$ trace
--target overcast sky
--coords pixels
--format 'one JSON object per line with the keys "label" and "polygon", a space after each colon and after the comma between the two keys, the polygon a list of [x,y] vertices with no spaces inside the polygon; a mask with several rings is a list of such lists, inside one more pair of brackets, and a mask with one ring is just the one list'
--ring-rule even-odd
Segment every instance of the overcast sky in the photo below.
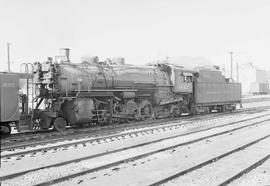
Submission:
{"label": "overcast sky", "polygon": [[0,0],[0,70],[7,70],[6,41],[12,42],[11,51],[12,69],[16,70],[21,62],[43,61],[48,56],[54,56],[58,54],[58,49],[62,47],[71,47],[71,58],[73,62],[79,62],[82,55],[97,55],[102,59],[115,56],[122,56],[126,58],[126,62],[131,63],[144,64],[154,59],[161,58],[179,56],[202,57],[208,58],[212,63],[229,65],[230,60],[229,51],[235,51],[235,61],[241,63],[252,62],[262,68],[270,69],[270,0],[264,0]]}

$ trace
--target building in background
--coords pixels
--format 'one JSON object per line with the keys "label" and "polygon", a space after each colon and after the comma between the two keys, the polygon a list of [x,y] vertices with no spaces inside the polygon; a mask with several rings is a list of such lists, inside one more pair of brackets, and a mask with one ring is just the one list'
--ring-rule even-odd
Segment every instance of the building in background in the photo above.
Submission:
{"label": "building in background", "polygon": [[263,70],[259,69],[252,64],[253,63],[249,63],[245,65],[241,65],[241,68],[239,68],[239,81],[242,85],[242,94],[251,94],[255,95],[264,94],[269,94],[269,83],[268,74],[266,70]]}

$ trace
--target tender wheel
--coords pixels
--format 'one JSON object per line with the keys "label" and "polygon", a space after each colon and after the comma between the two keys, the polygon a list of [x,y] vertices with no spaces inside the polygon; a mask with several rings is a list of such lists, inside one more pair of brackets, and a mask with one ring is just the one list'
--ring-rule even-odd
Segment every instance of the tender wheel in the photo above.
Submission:
{"label": "tender wheel", "polygon": [[60,117],[59,117],[55,119],[53,123],[54,129],[58,131],[58,132],[62,132],[65,131],[67,124],[66,120],[64,118]]}
{"label": "tender wheel", "polygon": [[11,128],[9,124],[10,123],[5,123],[1,124],[1,136],[7,136],[11,134]]}

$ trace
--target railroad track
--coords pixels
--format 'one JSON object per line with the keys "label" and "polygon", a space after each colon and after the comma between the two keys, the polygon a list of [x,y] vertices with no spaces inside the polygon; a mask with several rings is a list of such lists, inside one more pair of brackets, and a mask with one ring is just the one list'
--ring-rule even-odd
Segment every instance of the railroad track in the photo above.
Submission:
{"label": "railroad track", "polygon": [[[66,132],[60,133],[55,131],[49,130],[51,131],[37,131],[32,133],[30,132],[12,134],[10,137],[1,139],[1,143],[2,147],[14,144],[15,143],[21,143],[36,140],[41,140],[45,142],[47,141],[43,139],[53,138],[57,138],[60,140],[64,140],[71,137],[72,136],[75,138],[80,138],[85,136],[86,135],[94,135],[99,132],[113,129],[117,130],[133,128],[142,127],[147,124],[164,124],[164,122],[170,122],[179,121],[180,118],[179,118],[168,118],[164,119],[145,121],[141,121],[129,123],[125,123],[116,125],[112,125],[102,126],[98,125],[92,126],[89,128],[78,128],[76,129],[72,128],[68,128]],[[181,117],[181,119],[185,121],[185,120],[194,119],[194,120],[198,119],[203,116],[185,116]],[[211,114],[211,116],[205,116],[207,117],[223,115],[230,114],[228,113],[220,113],[216,114]],[[235,112],[237,113],[239,112],[241,113],[242,111]]]}
{"label": "railroad track", "polygon": [[[162,179],[156,182],[149,185],[149,186],[153,186],[166,185],[166,183],[182,176],[190,173],[197,170],[221,160],[231,155],[240,151],[244,151],[247,148],[249,148],[254,145],[267,139],[269,139],[270,135],[270,134],[268,134],[251,142],[236,148],[232,150],[217,156],[210,159],[185,170],[183,170],[179,172],[168,177]],[[260,159],[254,162],[249,166],[245,169],[241,170],[232,176],[227,179],[225,179],[222,183],[216,184],[219,186],[225,186],[229,184],[244,175],[256,168],[262,164],[270,158],[270,155],[268,151],[267,155]]]}
{"label": "railroad track", "polygon": [[[147,124],[144,122],[139,122],[135,124],[137,125],[132,125],[131,123],[127,124],[123,124],[115,126],[109,125],[111,126],[103,126],[85,129],[79,129],[75,130],[71,129],[75,132],[66,132],[63,134],[61,134],[57,132],[53,132],[52,134],[48,133],[49,134],[38,136],[41,134],[34,134],[34,137],[30,136],[27,137],[28,140],[25,140],[21,141],[24,137],[23,135],[19,137],[18,136],[16,140],[10,139],[7,140],[11,142],[6,142],[2,140],[1,146],[1,152],[10,150],[12,151],[16,149],[23,149],[28,147],[29,146],[34,147],[32,146],[37,146],[42,145],[51,144],[59,142],[64,141],[76,140],[86,138],[96,138],[100,136],[123,132],[127,130],[135,130],[141,128],[149,127],[157,125],[165,125],[172,122],[177,122],[177,120],[175,119],[169,119],[165,120],[151,121]],[[194,118],[189,117],[189,118],[185,117],[182,121],[186,121],[199,120],[199,118],[198,117]]]}
{"label": "railroad track", "polygon": [[[11,134],[12,135],[7,138],[1,138],[1,147],[3,148],[6,146],[11,146],[12,144],[25,143],[32,141],[42,141],[46,142],[47,140],[45,139],[53,139],[51,138],[59,139],[59,141],[64,140],[65,140],[71,136],[74,136],[74,138],[82,138],[86,135],[96,135],[94,134],[101,132],[99,131],[119,130],[133,128],[141,127],[153,124],[161,124],[159,125],[169,122],[176,122],[180,120],[178,119],[187,120],[193,119],[195,120],[200,118],[201,117],[216,117],[222,115],[227,115],[232,113],[212,113],[212,114],[205,116],[200,115],[194,116],[186,116],[179,118],[168,118],[156,120],[145,121],[141,121],[130,123],[125,123],[117,125],[112,125],[102,126],[96,125],[89,128],[79,128],[75,129],[73,128],[69,128],[65,132],[61,133],[55,131],[49,130],[50,131],[45,131],[27,132]],[[259,112],[264,109],[269,109],[270,107],[270,106],[264,106],[260,107],[248,108],[243,109],[239,109],[233,112],[232,114],[244,113],[245,112],[250,112],[252,113],[257,111]]]}
{"label": "railroad track", "polygon": [[[2,152],[1,159],[8,159],[18,156],[22,158],[28,154],[35,154],[39,152],[48,152],[48,151],[62,148],[66,148],[72,146],[77,146],[81,144],[85,145],[88,144],[92,144],[95,142],[105,141],[109,139],[116,139],[116,138],[135,135],[147,133],[159,132],[159,130],[176,130],[180,127],[186,127],[188,124],[190,128],[199,124],[192,121],[197,121],[200,117],[198,118],[192,118],[192,120],[182,121],[169,122],[165,124],[157,125],[144,126],[135,131],[136,128],[131,128],[134,130],[124,132],[117,133],[114,131],[99,133],[99,135],[93,136],[84,135],[80,136],[79,140],[75,140],[73,136],[69,137],[61,138],[62,141],[72,139],[72,141],[68,141],[64,143],[58,144],[53,143],[59,142],[59,139],[50,139],[46,141],[39,141],[31,143],[24,143],[9,147],[2,147]],[[216,118],[211,118],[207,117],[203,120],[199,121],[202,123],[206,123],[210,121],[219,121],[224,120],[227,118],[218,118],[219,114]],[[269,115],[267,114],[263,114],[254,118],[259,118]],[[229,125],[235,124],[239,121],[229,122]],[[239,122],[248,121],[250,119],[244,119]],[[52,145],[47,146],[45,145],[49,143],[53,144]],[[14,151],[19,148],[23,150],[18,151]],[[33,147],[33,149],[27,149],[27,147]],[[6,154],[5,151],[12,151]],[[227,119],[231,119],[231,115]],[[212,126],[213,129],[217,126]],[[101,134],[105,135],[100,137]]]}
{"label": "railroad track", "polygon": [[[242,121],[228,123],[223,125],[215,126],[189,132],[183,133],[181,134],[160,139],[122,148],[116,149],[112,151],[95,154],[87,157],[81,158],[76,159],[47,166],[40,167],[36,169],[29,170],[3,176],[0,177],[1,182],[16,178],[32,172],[41,171],[46,169],[63,167],[63,166],[75,163],[92,160],[103,157],[104,158],[108,158],[115,154],[120,153],[124,151],[132,150],[136,152],[136,149],[141,148],[147,146],[152,146],[158,144],[158,143],[175,139],[185,136],[199,135],[199,136],[187,141],[170,145],[163,148],[159,148],[146,152],[138,153],[129,157],[121,159],[117,159],[116,161],[112,161],[103,165],[92,168],[85,169],[81,171],[77,171],[76,173],[67,175],[62,177],[38,183],[38,185],[48,185],[62,182],[72,178],[102,170],[110,168],[121,164],[140,159],[162,152],[182,146],[185,146],[191,144],[214,137],[219,136],[251,127],[255,126],[270,120],[270,116],[265,116],[264,116],[242,120]],[[237,150],[230,152],[230,154],[237,151],[256,143],[264,139],[270,137],[267,135],[259,139],[255,142],[247,144],[249,145],[239,147]]]}
{"label": "railroad track", "polygon": [[[50,138],[56,136],[51,136],[50,134],[47,136],[43,136],[39,138],[32,138],[31,136],[31,140],[35,140],[35,142],[30,141],[28,142],[19,142],[19,144],[17,144],[13,145],[13,143],[9,144],[4,142],[2,142],[2,146],[1,151],[7,151],[16,149],[20,148],[24,148],[28,146],[32,146],[45,145],[51,143],[55,143],[61,141],[69,140],[74,139],[74,140],[78,139],[87,138],[91,137],[96,138],[103,135],[109,135],[114,133],[118,133],[130,130],[134,130],[142,128],[150,127],[160,125],[160,126],[173,123],[188,122],[194,121],[202,119],[207,120],[212,119],[210,118],[212,117],[208,116],[202,118],[202,116],[198,116],[196,117],[192,117],[186,118],[180,121],[179,122],[179,118],[177,119],[169,119],[159,120],[155,123],[152,119],[148,124],[144,122],[138,122],[134,127],[130,124],[121,125],[115,126],[111,126],[88,129],[87,131],[82,131],[83,133],[78,135],[76,130],[76,134],[72,133],[64,134],[64,136],[62,136],[58,132],[58,136],[55,138]],[[221,115],[217,114],[213,116],[215,117],[219,117]],[[24,136],[20,136],[19,139],[23,137]],[[46,138],[46,140],[43,139]],[[18,141],[15,142],[18,143]]]}
{"label": "railroad track", "polygon": [[218,185],[221,186],[225,186],[238,179],[244,175],[250,172],[267,161],[268,160],[270,159],[270,154],[267,154],[267,155],[255,162],[248,167],[242,170],[231,177],[220,184]]}
{"label": "railroad track", "polygon": [[130,130],[135,130],[137,129],[150,127],[158,125],[163,126],[172,123],[187,122],[195,121],[203,119],[204,120],[211,120],[218,117],[223,116],[234,115],[243,113],[248,112],[252,113],[256,112],[260,112],[265,109],[270,107],[261,107],[254,109],[240,109],[235,112],[231,113],[217,113],[205,116],[190,116],[182,118],[180,122],[178,118],[173,118],[147,121],[143,121],[134,123],[134,125],[130,124],[123,124],[115,126],[112,125],[85,129],[73,130],[66,132],[64,135],[56,132],[50,133],[45,132],[45,134],[41,133],[34,133],[33,137],[29,132],[25,138],[23,134],[18,134],[17,139],[12,138],[7,140],[1,139],[1,152],[6,151],[13,151],[16,149],[23,149],[29,147],[57,143],[57,142],[75,140],[86,138],[97,138],[101,136],[113,134],[122,132]]}
{"label": "railroad track", "polygon": [[[61,136],[54,138],[48,135],[46,140],[42,138],[43,140],[32,138],[34,142],[31,141],[27,142],[16,142],[15,146],[13,143],[10,145],[4,143],[6,142],[2,142],[1,152],[6,151],[17,149],[20,148],[22,149],[27,147],[28,146],[33,146],[44,145],[72,139],[74,140],[78,139],[89,138],[89,137],[96,138],[100,136],[123,132],[131,130],[141,129],[149,127],[158,126],[166,126],[167,124],[178,123],[176,124],[202,120],[205,122],[209,120],[212,120],[221,116],[227,117],[232,117],[231,114],[225,113],[220,114],[214,114],[210,116],[209,115],[205,116],[201,116],[186,118],[181,120],[177,119],[169,119],[162,121],[158,120],[157,122],[149,122],[149,124],[140,122],[140,123],[134,126],[126,125],[122,125],[113,127],[105,128],[100,128],[97,130],[93,129],[86,132],[85,131],[81,134],[73,134]],[[233,117],[236,114],[241,114],[242,112],[238,113],[233,113]]]}
{"label": "railroad track", "polygon": [[223,183],[224,185],[228,184],[232,186],[237,186],[256,185],[260,185],[265,186],[269,185],[270,181],[269,173],[270,161],[269,154],[258,158],[258,160],[254,161],[248,166],[245,167],[247,168],[244,168],[237,173],[236,173],[224,182]]}

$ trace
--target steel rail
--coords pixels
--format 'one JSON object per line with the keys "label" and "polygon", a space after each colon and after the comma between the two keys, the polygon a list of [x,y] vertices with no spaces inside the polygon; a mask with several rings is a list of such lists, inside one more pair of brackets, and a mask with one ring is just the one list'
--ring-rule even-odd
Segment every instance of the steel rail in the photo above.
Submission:
{"label": "steel rail", "polygon": [[[27,154],[35,153],[43,151],[45,152],[49,150],[72,146],[80,144],[91,143],[100,141],[112,138],[122,137],[123,136],[136,135],[140,133],[144,133],[153,131],[157,131],[161,129],[163,129],[180,126],[184,124],[182,123],[178,123],[174,124],[175,123],[164,126],[158,126],[154,128],[147,129],[143,129],[138,131],[134,131],[118,134],[116,134],[105,136],[92,139],[87,139],[82,141],[78,141],[70,143],[57,145],[48,147],[44,147],[36,149],[34,149],[26,151],[12,153],[1,155],[1,158],[10,158],[16,156],[24,156]],[[243,122],[252,120],[260,118],[267,116],[269,116],[269,114],[265,114],[263,115],[251,118],[241,120],[232,122],[222,125],[215,126],[205,129],[208,130],[231,125],[236,124],[240,122]],[[185,124],[191,124],[189,123],[183,123]]]}
{"label": "steel rail", "polygon": [[[47,131],[27,132],[15,134],[13,134],[13,137],[5,138],[1,138],[1,152],[7,149],[23,148],[27,146],[27,142],[23,141],[23,142],[19,141],[19,140],[23,139],[38,140],[40,141],[32,144],[29,144],[29,146],[32,146],[36,144],[41,145],[50,143],[50,141],[52,141],[51,143],[59,142],[60,141],[69,140],[71,135],[76,139],[77,138],[83,138],[88,136],[86,135],[90,135],[103,130],[108,130],[108,131],[112,129],[115,130],[128,129],[129,126],[131,129],[136,128],[143,126],[147,127],[145,123],[145,121],[136,121],[138,122],[119,124],[121,125],[97,126],[91,127],[86,130],[84,129],[77,129],[71,128],[71,131],[67,131],[64,135],[57,132]],[[264,106],[260,107],[248,108],[243,109],[239,109],[235,111],[232,113],[224,112],[226,113],[213,113],[210,115],[205,116],[207,117],[216,117],[224,115],[237,114],[238,114],[243,112],[254,111],[254,109],[265,109],[270,108],[270,106]],[[165,122],[174,122],[179,120],[179,118],[165,118],[167,119],[163,119],[147,121],[148,124],[153,125],[158,124],[162,124]],[[185,120],[192,119],[196,120],[196,118],[204,117],[201,115],[197,116],[187,116],[181,117]],[[50,140],[41,140],[43,139],[47,139],[52,137],[56,137],[54,141]],[[20,142],[20,145],[8,146],[7,144],[19,143]],[[8,143],[4,141],[12,141]]]}
{"label": "steel rail", "polygon": [[[70,175],[65,176],[57,179],[42,183],[36,185],[49,185],[58,183],[73,178],[93,172],[98,171],[118,165],[124,163],[132,161],[146,157],[154,154],[172,149],[178,147],[191,144],[194,143],[210,138],[228,133],[246,128],[252,126],[262,123],[266,121],[269,121],[270,119],[269,119],[257,122],[247,125],[231,129],[210,135],[192,140],[182,143],[160,149],[150,152],[132,157],[115,162],[100,166],[95,168],[89,169]],[[198,131],[195,131],[183,134],[173,136],[157,140],[150,142],[145,143],[123,148],[121,149],[117,149],[113,151],[103,153],[90,156],[73,160],[52,165],[39,168],[26,171],[8,175],[1,177],[0,176],[0,181],[1,181],[14,178],[25,174],[30,172],[47,168],[56,167],[85,160],[91,159],[102,156],[134,148],[159,142],[165,140],[176,138],[182,136],[188,135],[196,133],[210,130],[214,128],[218,128],[222,126],[215,126],[217,127],[213,127],[206,129]]]}
{"label": "steel rail", "polygon": [[261,165],[266,161],[269,159],[270,159],[270,154],[267,155],[261,159],[257,161],[250,166],[236,174],[222,183],[217,186],[225,186],[229,184],[235,180],[250,172],[251,171]]}
{"label": "steel rail", "polygon": [[[270,137],[270,135],[267,135],[263,137],[249,143],[239,147],[235,149],[220,155],[210,159],[204,162],[194,166],[190,168],[165,178],[149,185],[150,186],[156,186],[167,183],[168,182],[174,179],[179,177],[196,170],[201,168],[212,163],[217,161],[228,156],[241,150],[243,150],[248,147],[253,145],[265,139]],[[263,161],[266,161],[267,156],[266,158],[262,160],[262,162],[263,164]]]}
{"label": "steel rail", "polygon": [[[147,121],[148,125],[145,123],[146,121],[142,121],[126,124],[122,124],[115,126],[111,125],[107,126],[103,126],[92,128],[90,128],[86,131],[81,131],[75,130],[76,134],[69,133],[64,134],[64,136],[57,135],[56,137],[61,136],[58,138],[48,140],[44,140],[36,142],[28,143],[30,142],[23,142],[17,145],[9,146],[6,145],[5,142],[1,142],[1,152],[7,150],[21,148],[28,146],[42,145],[61,141],[70,140],[71,136],[73,139],[84,138],[89,137],[89,135],[93,135],[98,136],[106,134],[108,134],[108,132],[116,132],[111,130],[133,130],[138,128],[153,127],[151,126],[171,124],[172,122],[178,123],[176,122],[188,121],[186,122],[195,121],[201,119],[202,115],[194,117],[185,117],[183,120],[179,121],[179,118],[168,118],[164,119]],[[224,115],[226,116],[232,113],[219,113],[213,116],[216,118]],[[46,136],[40,136],[40,138],[42,138],[51,137],[51,133],[47,132],[44,132],[50,135]],[[208,114],[204,119],[206,120],[212,117]],[[235,112],[232,114],[238,114],[242,112],[244,111],[240,112]],[[78,134],[76,133],[83,132],[83,134]],[[38,136],[39,134],[34,133],[34,135]],[[37,140],[38,139],[32,138],[33,140]],[[100,132],[101,130],[101,133],[94,133],[96,132]],[[20,136],[21,139],[24,136]],[[9,139],[13,141],[15,140],[13,139]],[[136,125],[131,125],[134,124]],[[55,133],[58,134],[60,133]]]}

